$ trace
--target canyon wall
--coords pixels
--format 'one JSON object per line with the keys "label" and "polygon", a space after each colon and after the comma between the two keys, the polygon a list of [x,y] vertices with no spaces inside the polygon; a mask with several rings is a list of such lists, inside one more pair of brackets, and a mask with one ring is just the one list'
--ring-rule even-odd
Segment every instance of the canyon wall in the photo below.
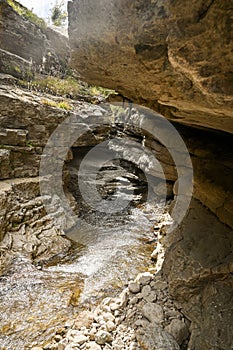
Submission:
{"label": "canyon wall", "polygon": [[[184,125],[229,133],[233,132],[233,96],[233,85],[232,72],[233,56],[231,50],[231,42],[233,31],[231,16],[233,11],[228,1],[209,1],[205,3],[201,0],[193,2],[175,1],[111,1],[103,0],[97,3],[93,0],[81,1],[69,2],[69,30],[71,50],[71,63],[87,81],[114,89],[134,102],[148,106],[174,122]],[[232,158],[230,137],[223,138],[223,144],[209,148],[205,143],[205,138],[190,143],[184,134],[184,140],[188,143],[190,152],[194,154],[193,160],[195,179],[195,187],[194,196],[211,210],[224,222],[233,227],[232,215],[233,205],[231,197],[232,189]],[[207,138],[213,145],[219,136],[211,132]],[[202,143],[202,151],[194,150],[197,143]]]}
{"label": "canyon wall", "polygon": [[[142,104],[160,113],[173,122],[188,147],[194,168],[194,196],[212,211],[214,215],[196,201],[192,201],[187,217],[179,229],[167,237],[167,249],[163,272],[169,282],[170,290],[180,308],[192,322],[191,350],[220,349],[229,350],[233,332],[231,327],[232,311],[232,229],[233,225],[232,172],[232,54],[230,46],[232,36],[231,7],[228,1],[197,1],[161,0],[113,1],[75,0],[69,3],[69,27],[72,64],[87,81],[115,89],[133,102]],[[47,29],[43,29],[18,15],[5,0],[0,3],[0,37],[1,41],[0,62],[0,186],[0,225],[1,255],[22,252],[38,262],[70,248],[70,241],[66,238],[62,229],[63,214],[58,197],[52,198],[53,213],[46,213],[39,187],[39,166],[43,150],[49,137],[58,125],[69,116],[75,115],[79,124],[88,128],[96,120],[104,120],[107,109],[78,101],[69,101],[71,109],[67,110],[59,108],[60,97],[56,98],[42,93],[25,90],[18,86],[17,78],[30,80],[43,63],[43,59],[50,51],[58,65],[66,66],[69,53],[66,39]],[[175,165],[165,146],[149,135],[133,131],[127,135],[149,148],[160,162],[168,182],[170,196],[177,195],[177,175]],[[115,131],[104,127],[84,135],[73,147],[94,146]],[[54,59],[43,69],[44,74],[53,74]],[[74,206],[72,195],[67,193]],[[218,218],[227,225],[220,224]],[[71,151],[68,158],[73,156]]]}
{"label": "canyon wall", "polygon": [[9,2],[6,0],[2,0],[0,4],[0,72],[10,74],[18,78],[26,80],[31,80],[36,71],[54,75],[60,74],[65,71],[68,65],[69,55],[69,48],[68,39],[59,32],[48,27],[44,21],[33,14],[20,4],[14,1]]}
{"label": "canyon wall", "polygon": [[233,132],[232,121],[232,95],[233,91],[231,42],[233,34],[231,1],[225,0],[191,1],[173,0],[140,0],[134,1],[126,0],[114,1],[102,0],[98,2],[91,0],[75,0],[69,3],[69,29],[72,63],[87,81],[117,90],[134,102],[144,104],[159,112],[171,120],[177,121],[183,124],[206,127],[229,132]]}
{"label": "canyon wall", "polygon": [[[233,63],[232,44],[233,31],[232,20],[233,10],[232,1],[224,0],[193,1],[169,0],[162,1],[158,0],[115,1],[73,0],[69,5],[69,30],[71,50],[71,63],[88,82],[108,87],[114,89],[134,103],[145,105],[158,112],[170,120],[182,136],[190,152],[194,169],[194,196],[217,216],[206,214],[201,204],[193,201],[185,220],[177,230],[167,237],[167,248],[163,271],[169,283],[170,291],[178,304],[192,322],[189,349],[195,350],[220,349],[229,350],[232,346],[232,290],[233,286],[232,271],[232,229],[233,225],[232,178],[233,159],[232,154],[233,109],[233,84],[232,67]],[[228,225],[223,227],[216,217]],[[153,140],[147,140],[148,147]]]}

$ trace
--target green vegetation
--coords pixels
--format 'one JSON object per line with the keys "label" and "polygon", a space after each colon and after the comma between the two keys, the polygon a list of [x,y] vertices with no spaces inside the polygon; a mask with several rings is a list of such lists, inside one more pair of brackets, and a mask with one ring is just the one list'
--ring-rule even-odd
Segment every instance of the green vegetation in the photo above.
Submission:
{"label": "green vegetation", "polygon": [[33,80],[29,83],[25,81],[19,81],[19,85],[23,86],[36,91],[49,93],[56,96],[61,96],[70,98],[74,99],[78,99],[83,96],[97,97],[101,97],[107,98],[111,94],[116,93],[112,90],[94,86],[89,86],[85,83],[78,80],[71,76],[68,76],[62,79],[57,77],[47,76],[48,77]]}
{"label": "green vegetation", "polygon": [[42,99],[41,102],[42,104],[47,105],[53,107],[60,108],[66,110],[71,110],[72,108],[72,106],[66,101],[59,101],[57,102],[52,100]]}
{"label": "green vegetation", "polygon": [[20,73],[21,73],[21,69],[17,66],[15,66],[13,67],[15,72]]}
{"label": "green vegetation", "polygon": [[42,29],[45,29],[47,25],[46,26],[46,22],[31,11],[24,7],[20,5],[20,4],[13,0],[7,0],[8,4],[12,7],[12,9],[16,12],[21,16],[35,24]]}
{"label": "green vegetation", "polygon": [[26,146],[32,148],[36,146],[30,141],[26,141]]}
{"label": "green vegetation", "polygon": [[63,1],[59,3],[58,0],[57,0],[54,6],[51,10],[51,17],[52,23],[56,26],[60,26],[64,25],[65,22],[67,18],[67,11],[66,13],[63,9],[64,5],[64,1]]}
{"label": "green vegetation", "polygon": [[58,103],[58,108],[65,109],[66,110],[70,110],[72,107],[70,105],[67,101],[62,101]]}

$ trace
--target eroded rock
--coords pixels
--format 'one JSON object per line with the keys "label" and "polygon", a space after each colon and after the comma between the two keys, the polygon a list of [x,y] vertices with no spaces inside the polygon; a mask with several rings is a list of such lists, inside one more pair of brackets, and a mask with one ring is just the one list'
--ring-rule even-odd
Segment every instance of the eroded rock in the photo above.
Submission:
{"label": "eroded rock", "polygon": [[208,1],[204,4],[202,0],[194,1],[172,0],[160,1],[139,0],[132,3],[130,0],[113,1],[103,0],[97,4],[94,0],[75,0],[69,3],[69,30],[72,53],[72,64],[82,75],[89,82],[115,89],[133,101],[144,104],[154,109],[170,119],[183,124],[192,125],[232,132],[232,96],[233,92],[232,75],[232,60],[231,43],[233,34],[230,22],[232,11],[228,0],[220,1]]}

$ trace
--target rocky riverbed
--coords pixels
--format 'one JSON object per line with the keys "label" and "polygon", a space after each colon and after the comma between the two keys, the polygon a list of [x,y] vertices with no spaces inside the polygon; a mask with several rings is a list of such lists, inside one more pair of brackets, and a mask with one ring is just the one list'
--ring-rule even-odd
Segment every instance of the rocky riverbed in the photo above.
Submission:
{"label": "rocky riverbed", "polygon": [[51,349],[66,350],[77,349],[100,350],[106,350],[110,349],[115,350],[137,350],[142,349],[155,350],[159,349],[168,350],[172,350],[187,349],[190,322],[186,319],[182,313],[174,304],[168,292],[168,286],[159,272],[155,274],[147,272],[138,275],[135,280],[129,281],[128,287],[123,290],[119,296],[115,298],[107,297],[95,308],[87,309],[80,312],[75,320],[71,322],[67,322],[66,325],[59,330],[52,341],[42,347],[34,347],[33,350]]}

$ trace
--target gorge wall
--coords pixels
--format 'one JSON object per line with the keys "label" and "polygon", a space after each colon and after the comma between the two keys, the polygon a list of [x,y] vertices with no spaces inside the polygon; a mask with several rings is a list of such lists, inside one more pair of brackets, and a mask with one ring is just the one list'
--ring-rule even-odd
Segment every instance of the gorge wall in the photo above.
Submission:
{"label": "gorge wall", "polygon": [[[167,249],[163,272],[169,284],[170,290],[179,307],[192,322],[192,334],[189,346],[191,350],[229,350],[232,345],[232,311],[233,235],[231,230],[233,226],[232,173],[233,164],[232,153],[232,95],[233,91],[231,42],[232,36],[232,6],[229,1],[203,1],[159,0],[113,1],[75,0],[69,3],[69,27],[72,67],[76,68],[86,81],[114,89],[133,102],[147,106],[171,120],[184,140],[190,153],[194,169],[194,197],[200,201],[193,200],[186,218],[181,227],[167,237]],[[58,107],[63,98],[24,89],[18,83],[18,79],[31,80],[35,74],[57,74],[62,76],[68,63],[69,49],[67,39],[51,29],[42,28],[14,11],[7,0],[0,3],[0,154],[0,226],[1,256],[7,259],[9,254],[21,252],[37,262],[42,261],[70,248],[71,243],[64,234],[61,222],[64,218],[58,197],[52,198],[53,214],[46,213],[39,187],[39,167],[42,153],[49,137],[58,125],[69,116],[77,116],[78,123],[89,128],[91,121],[108,119],[106,109],[80,101],[69,100],[70,109],[66,110]],[[148,134],[128,131],[128,136],[141,143],[144,137],[145,146],[156,156],[163,168],[167,182],[169,197],[177,196],[177,174],[174,162],[164,146]],[[109,137],[109,125],[94,132],[88,132],[72,146],[77,150],[81,147],[94,146]],[[73,197],[66,187],[66,193],[73,208],[78,211]],[[71,161],[75,153],[70,151],[66,160]],[[65,188],[69,174],[65,172]],[[150,175],[161,177],[152,170]],[[210,209],[211,214],[201,203]]]}
{"label": "gorge wall", "polygon": [[[232,23],[233,7],[232,1],[209,0],[205,1],[156,0],[114,1],[73,0],[69,5],[69,31],[71,50],[71,63],[88,82],[102,85],[116,90],[133,102],[144,105],[160,113],[173,122],[185,141],[191,154],[194,170],[194,196],[206,206],[223,222],[233,228],[232,175],[233,162],[232,151],[233,113],[232,44],[233,27]],[[170,291],[186,315],[192,322],[192,334],[189,346],[191,350],[222,349],[229,350],[232,346],[232,300],[231,295],[233,286],[232,267],[232,231],[228,226],[220,228],[214,219],[210,220],[192,203],[189,214],[179,229],[167,238],[169,247],[166,253],[163,271],[169,281]]]}
{"label": "gorge wall", "polygon": [[[229,133],[233,131],[232,95],[233,91],[231,41],[233,30],[231,19],[232,9],[229,5],[229,1],[212,1],[204,2],[200,0],[195,2],[173,1],[168,0],[164,1],[107,1],[103,0],[99,3],[90,0],[69,2],[69,30],[71,50],[71,63],[82,75],[89,82],[113,88],[134,102],[148,106],[174,122],[185,125]],[[204,138],[201,146],[207,150],[196,155],[193,159],[195,170],[195,197],[214,212],[224,222],[233,227],[232,217],[233,207],[231,198],[232,184],[231,178],[232,164],[232,155],[228,153],[227,160],[221,172],[221,181],[219,177],[218,164],[225,156],[219,158],[217,150],[208,152]],[[204,161],[196,162],[197,157],[208,158],[207,153],[212,156],[211,165]],[[196,142],[188,142],[191,150]],[[209,139],[219,137],[209,133]],[[224,146],[220,144],[218,150]]]}
{"label": "gorge wall", "polygon": [[68,66],[69,52],[69,48],[68,39],[59,32],[47,27],[44,21],[33,14],[19,3],[12,1],[2,0],[0,4],[0,72],[10,74],[18,78],[28,80],[32,79],[36,71],[54,75],[63,73]]}

